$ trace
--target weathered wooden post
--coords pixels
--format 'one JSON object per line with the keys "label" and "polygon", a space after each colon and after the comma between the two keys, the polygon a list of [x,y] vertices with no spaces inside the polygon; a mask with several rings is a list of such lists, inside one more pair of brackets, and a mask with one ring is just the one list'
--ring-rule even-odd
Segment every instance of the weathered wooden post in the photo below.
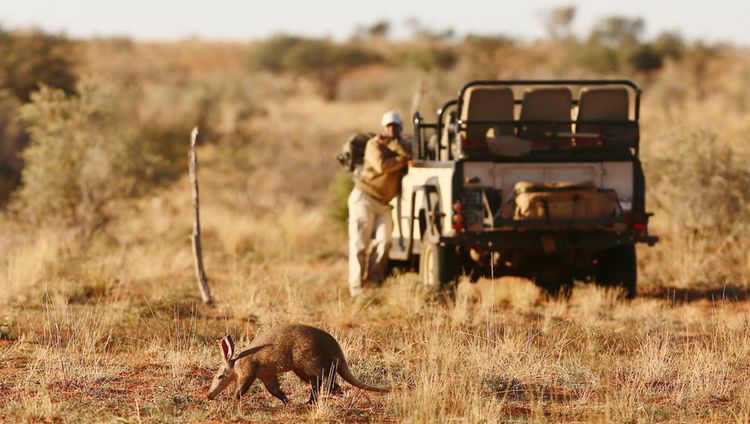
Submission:
{"label": "weathered wooden post", "polygon": [[193,231],[191,236],[193,253],[195,260],[195,270],[203,302],[207,305],[213,305],[213,300],[211,295],[203,265],[201,242],[200,218],[199,205],[199,193],[197,171],[197,161],[196,144],[198,132],[198,128],[196,125],[191,132],[190,145],[189,172],[192,185],[192,195],[194,215]]}

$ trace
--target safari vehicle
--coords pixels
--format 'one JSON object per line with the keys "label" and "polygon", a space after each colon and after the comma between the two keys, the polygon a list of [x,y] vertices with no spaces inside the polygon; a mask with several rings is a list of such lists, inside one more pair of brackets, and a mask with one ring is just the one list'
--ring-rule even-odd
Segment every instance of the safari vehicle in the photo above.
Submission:
{"label": "safari vehicle", "polygon": [[645,183],[639,155],[639,111],[641,91],[633,82],[625,80],[583,80],[472,81],[461,88],[457,99],[448,101],[438,109],[435,123],[427,123],[418,112],[414,114],[413,159],[403,179],[400,195],[392,201],[394,225],[391,260],[403,265],[418,265],[421,282],[434,291],[451,286],[462,274],[474,279],[485,274],[525,276],[551,292],[569,291],[575,279],[623,288],[627,298],[636,295],[636,243],[655,244],[659,238],[648,234],[649,213],[645,210]]}

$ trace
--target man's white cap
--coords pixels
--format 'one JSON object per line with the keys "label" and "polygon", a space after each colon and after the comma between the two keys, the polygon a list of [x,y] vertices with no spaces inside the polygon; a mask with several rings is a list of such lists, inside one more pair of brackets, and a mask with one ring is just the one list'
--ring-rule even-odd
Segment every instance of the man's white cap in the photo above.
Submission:
{"label": "man's white cap", "polygon": [[396,124],[400,126],[402,125],[402,121],[400,116],[397,112],[393,111],[387,111],[383,116],[381,120],[381,125],[384,127],[388,125],[389,124]]}

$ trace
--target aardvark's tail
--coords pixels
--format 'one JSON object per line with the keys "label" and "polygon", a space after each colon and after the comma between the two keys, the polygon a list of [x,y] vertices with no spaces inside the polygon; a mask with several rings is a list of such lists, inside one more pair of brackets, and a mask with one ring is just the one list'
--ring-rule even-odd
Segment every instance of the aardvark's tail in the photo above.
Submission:
{"label": "aardvark's tail", "polygon": [[350,384],[361,389],[370,391],[375,392],[388,392],[391,390],[388,388],[381,388],[368,385],[358,380],[351,372],[349,368],[345,359],[339,361],[337,368],[338,374],[346,381]]}

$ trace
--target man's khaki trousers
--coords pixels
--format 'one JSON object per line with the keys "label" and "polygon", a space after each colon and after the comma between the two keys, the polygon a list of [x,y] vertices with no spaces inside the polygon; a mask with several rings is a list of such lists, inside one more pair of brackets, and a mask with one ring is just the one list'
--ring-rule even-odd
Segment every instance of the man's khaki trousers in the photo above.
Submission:
{"label": "man's khaki trousers", "polygon": [[348,224],[349,242],[349,287],[351,296],[358,296],[362,291],[362,280],[372,283],[380,283],[384,280],[387,270],[388,252],[390,248],[393,225],[391,217],[391,206],[382,203],[370,195],[355,187],[348,198],[349,218]]}

